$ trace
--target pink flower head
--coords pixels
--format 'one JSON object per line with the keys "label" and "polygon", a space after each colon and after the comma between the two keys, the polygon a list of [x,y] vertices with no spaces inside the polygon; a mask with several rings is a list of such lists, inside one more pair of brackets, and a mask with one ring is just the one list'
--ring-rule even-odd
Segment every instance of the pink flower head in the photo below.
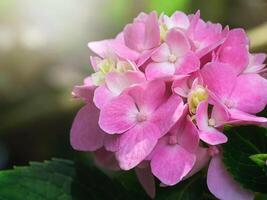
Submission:
{"label": "pink flower head", "polygon": [[90,42],[88,46],[96,55],[91,58],[91,64],[95,72],[85,79],[83,85],[75,86],[72,93],[73,98],[82,99],[86,105],[80,110],[74,120],[71,130],[70,138],[73,148],[80,151],[92,151],[97,165],[113,170],[129,170],[134,168],[140,183],[151,197],[155,197],[155,178],[159,179],[162,186],[172,186],[190,177],[204,168],[209,164],[207,178],[209,190],[219,199],[248,200],[253,198],[253,194],[240,186],[227,172],[222,164],[221,158],[222,154],[220,144],[226,143],[228,139],[223,132],[224,125],[256,124],[266,126],[267,119],[256,115],[266,107],[267,101],[267,84],[265,63],[266,54],[261,53],[255,54],[249,53],[249,41],[243,29],[232,29],[200,19],[200,11],[192,15],[187,15],[177,11],[170,17],[163,14],[158,18],[157,13],[153,11],[149,14],[141,13],[113,39],[94,42]]}

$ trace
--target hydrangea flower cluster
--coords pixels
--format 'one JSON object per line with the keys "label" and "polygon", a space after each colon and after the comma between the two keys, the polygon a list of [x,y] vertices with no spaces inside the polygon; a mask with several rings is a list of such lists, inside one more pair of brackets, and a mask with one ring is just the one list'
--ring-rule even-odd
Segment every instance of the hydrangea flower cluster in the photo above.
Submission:
{"label": "hydrangea flower cluster", "polygon": [[73,96],[83,100],[86,104],[78,113],[74,121],[71,131],[71,143],[74,149],[81,151],[90,151],[94,153],[96,162],[100,165],[113,170],[129,170],[134,168],[142,185],[152,198],[155,194],[155,177],[160,180],[162,186],[172,186],[196,173],[208,165],[207,182],[210,191],[219,199],[236,200],[253,199],[253,193],[242,188],[225,170],[221,160],[221,151],[220,144],[227,143],[227,138],[222,131],[224,125],[256,124],[261,125],[267,124],[267,119],[254,115],[264,109],[267,103],[267,80],[261,75],[266,71],[263,63],[266,57],[264,53],[255,54],[249,53],[249,41],[243,29],[230,29],[221,25],[203,21],[199,12],[188,16],[181,12],[176,12],[170,17],[163,14],[158,17],[156,11],[149,14],[141,13],[117,35],[116,39],[111,39],[89,43],[89,48],[98,55],[91,57],[91,64],[95,72],[85,79],[83,85],[73,87]]}

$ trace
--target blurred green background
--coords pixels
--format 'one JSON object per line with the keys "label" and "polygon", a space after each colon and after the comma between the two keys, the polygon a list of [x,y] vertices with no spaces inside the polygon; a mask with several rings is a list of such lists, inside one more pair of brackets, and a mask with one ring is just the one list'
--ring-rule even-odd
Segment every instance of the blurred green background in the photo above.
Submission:
{"label": "blurred green background", "polygon": [[[78,0],[0,0],[0,168],[8,168],[14,165],[26,164],[30,160],[41,161],[52,157],[71,158],[76,154],[71,148],[69,142],[69,131],[73,118],[82,103],[72,99],[70,94],[73,85],[82,83],[83,78],[90,74],[89,57],[91,53],[87,48],[87,43],[91,41],[114,37],[123,27],[127,23],[140,12],[155,10],[169,14],[177,10],[181,10],[191,14],[200,8],[202,18],[234,27],[243,27],[248,31],[267,22],[267,0]],[[254,50],[259,50],[267,52],[267,28],[265,24],[259,29],[250,33]]]}

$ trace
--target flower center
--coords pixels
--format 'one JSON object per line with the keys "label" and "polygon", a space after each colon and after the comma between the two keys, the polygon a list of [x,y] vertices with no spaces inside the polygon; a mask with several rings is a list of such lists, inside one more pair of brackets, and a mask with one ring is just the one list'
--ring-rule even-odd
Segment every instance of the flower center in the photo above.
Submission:
{"label": "flower center", "polygon": [[216,124],[216,123],[215,119],[211,118],[208,120],[209,127],[210,126],[214,127]]}
{"label": "flower center", "polygon": [[206,89],[202,86],[199,85],[189,93],[188,100],[189,108],[191,113],[195,114],[197,106],[199,105],[199,103],[203,101],[208,99],[208,93]]}
{"label": "flower center", "polygon": [[177,58],[174,54],[171,54],[171,56],[170,54],[168,58],[169,62],[174,63],[176,62]]}
{"label": "flower center", "polygon": [[233,107],[234,105],[235,104],[231,101],[227,100],[226,99],[225,104],[229,109]]}
{"label": "flower center", "polygon": [[147,120],[147,116],[143,113],[139,112],[136,117],[138,123],[139,122],[143,122]]}

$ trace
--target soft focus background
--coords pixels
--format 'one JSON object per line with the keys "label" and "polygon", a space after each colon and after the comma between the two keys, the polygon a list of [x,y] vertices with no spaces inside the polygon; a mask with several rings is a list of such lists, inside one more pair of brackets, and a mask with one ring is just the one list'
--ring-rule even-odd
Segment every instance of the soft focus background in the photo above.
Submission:
{"label": "soft focus background", "polygon": [[8,168],[14,165],[26,164],[30,160],[41,161],[52,157],[71,158],[77,154],[71,148],[69,142],[69,130],[76,112],[82,104],[72,99],[70,94],[73,85],[82,83],[83,78],[90,73],[89,57],[91,53],[86,46],[89,41],[113,37],[141,11],[147,11],[155,10],[169,14],[176,10],[181,10],[191,14],[200,8],[202,18],[234,27],[243,27],[248,30],[251,37],[253,51],[258,50],[267,52],[267,0],[78,0],[0,0],[0,168]]}

